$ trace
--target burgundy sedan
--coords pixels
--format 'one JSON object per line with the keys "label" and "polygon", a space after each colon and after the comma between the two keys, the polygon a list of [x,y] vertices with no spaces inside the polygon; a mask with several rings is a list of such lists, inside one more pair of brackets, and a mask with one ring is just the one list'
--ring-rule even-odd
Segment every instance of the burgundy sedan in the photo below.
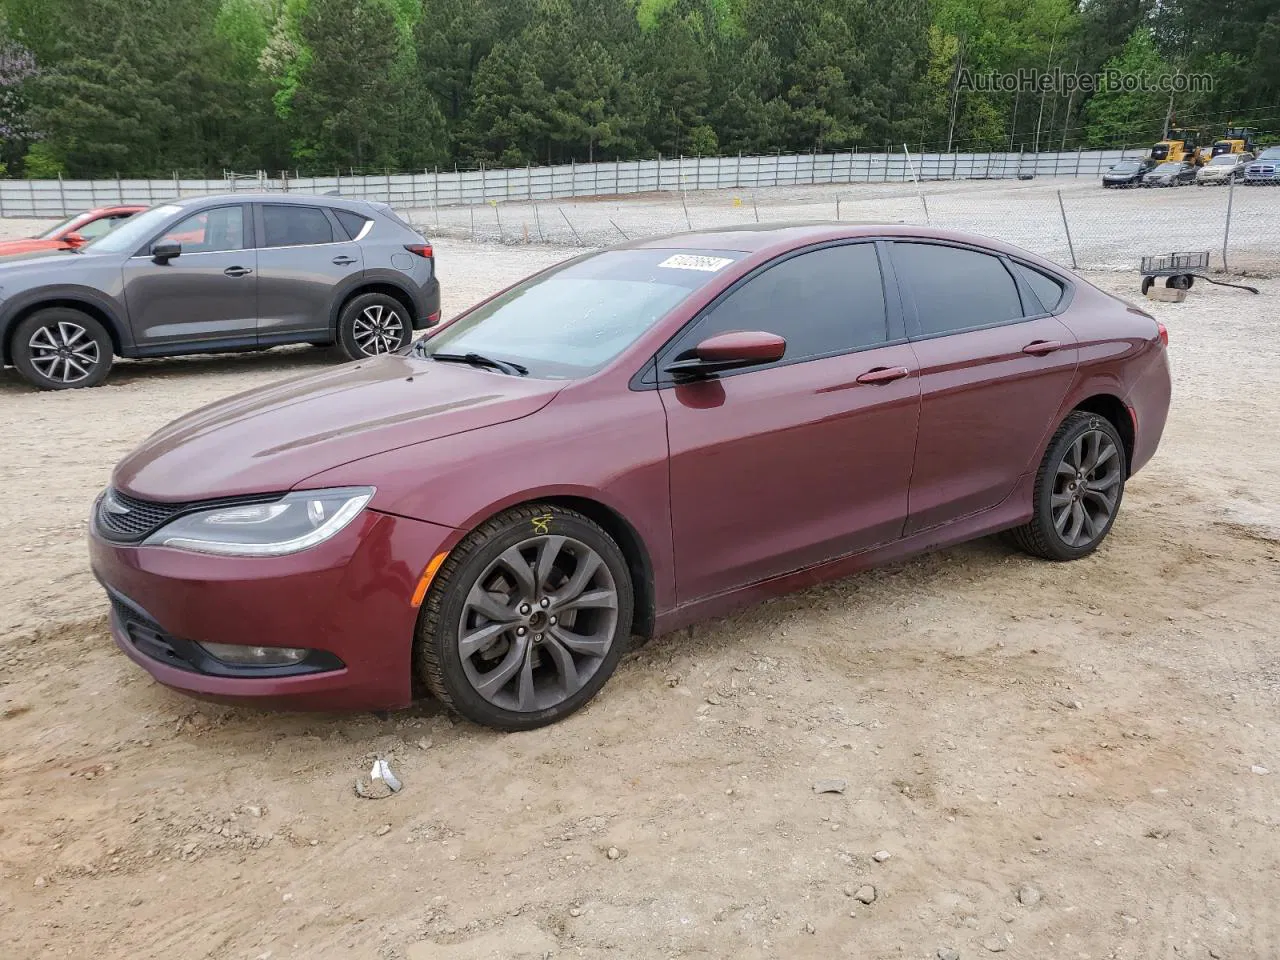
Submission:
{"label": "burgundy sedan", "polygon": [[1171,399],[1165,329],[1150,316],[1029,252],[977,237],[921,228],[809,225],[702,232],[632,243],[568,260],[507,289],[443,326],[408,350],[241,394],[185,416],[154,435],[120,464],[92,512],[91,565],[110,595],[112,631],[121,649],[162,683],[199,696],[312,708],[396,708],[425,690],[471,720],[509,730],[545,725],[583,706],[606,682],[633,636],[652,636],[749,602],[913,554],[1004,530],[1027,552],[1053,560],[1077,559],[1098,548],[1116,519],[1126,480],[1156,452]]}

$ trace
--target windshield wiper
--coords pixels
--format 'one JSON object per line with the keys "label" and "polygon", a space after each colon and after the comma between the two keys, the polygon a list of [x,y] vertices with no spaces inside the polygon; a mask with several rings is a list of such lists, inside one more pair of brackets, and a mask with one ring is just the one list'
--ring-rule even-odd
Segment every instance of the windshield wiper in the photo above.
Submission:
{"label": "windshield wiper", "polygon": [[464,363],[474,366],[497,370],[506,374],[524,376],[528,374],[528,368],[518,363],[492,358],[473,352],[462,354],[438,353],[427,354],[432,358],[439,361]]}

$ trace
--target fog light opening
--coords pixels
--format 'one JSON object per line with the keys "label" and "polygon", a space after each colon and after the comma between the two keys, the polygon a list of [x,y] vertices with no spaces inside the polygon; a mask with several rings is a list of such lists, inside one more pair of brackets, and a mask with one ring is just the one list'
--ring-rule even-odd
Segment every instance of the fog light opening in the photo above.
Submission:
{"label": "fog light opening", "polygon": [[238,666],[259,666],[266,667],[287,666],[299,663],[306,659],[311,651],[305,648],[272,647],[208,643],[201,643],[201,647],[212,656],[226,664]]}

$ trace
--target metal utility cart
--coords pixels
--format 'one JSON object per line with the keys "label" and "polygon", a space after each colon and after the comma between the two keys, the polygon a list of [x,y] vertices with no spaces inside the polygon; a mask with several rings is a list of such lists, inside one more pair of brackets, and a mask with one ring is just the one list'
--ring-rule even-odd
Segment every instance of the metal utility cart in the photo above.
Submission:
{"label": "metal utility cart", "polygon": [[1215,280],[1198,271],[1207,270],[1210,256],[1209,251],[1199,252],[1184,252],[1142,257],[1139,271],[1142,276],[1141,288],[1144,296],[1158,277],[1166,277],[1165,284],[1168,288],[1189,290],[1197,277],[1210,283],[1242,289],[1257,294],[1259,290],[1250,286]]}

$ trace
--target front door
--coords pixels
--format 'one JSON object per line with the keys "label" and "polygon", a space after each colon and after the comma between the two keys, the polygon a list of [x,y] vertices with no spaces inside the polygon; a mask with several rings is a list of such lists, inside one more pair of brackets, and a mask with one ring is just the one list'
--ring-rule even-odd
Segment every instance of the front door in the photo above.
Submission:
{"label": "front door", "polygon": [[1063,292],[1050,277],[1031,271],[1019,285],[1013,271],[1030,270],[1005,259],[963,247],[913,242],[894,242],[891,248],[920,376],[921,404],[918,449],[911,484],[908,535],[996,506],[1011,494],[1022,475],[1036,468],[1035,456],[1049,431],[1074,378],[1078,362],[1077,339],[1063,323],[1048,313],[1039,300]]}
{"label": "front door", "polygon": [[346,232],[327,208],[299,204],[267,204],[258,206],[260,232],[263,239],[258,255],[258,334],[260,343],[266,344],[325,338],[332,334],[331,316],[337,289],[346,279],[359,276],[364,268],[360,244],[346,239]]}
{"label": "front door", "polygon": [[130,323],[139,352],[167,352],[182,345],[252,346],[256,341],[256,253],[252,248],[249,217],[245,204],[231,204],[201,211],[179,222],[153,242],[177,242],[181,247],[181,255],[160,263],[144,251],[126,261],[123,271],[124,290]]}
{"label": "front door", "polygon": [[660,380],[660,395],[667,415],[673,538],[679,603],[697,600],[899,538],[903,529],[918,416],[919,386],[909,345],[889,340],[900,318],[887,309],[875,243],[865,242],[820,248],[784,259],[747,278],[693,323],[659,359],[659,365],[710,336],[734,330],[762,330],[782,336],[788,344],[781,362],[680,385]]}

